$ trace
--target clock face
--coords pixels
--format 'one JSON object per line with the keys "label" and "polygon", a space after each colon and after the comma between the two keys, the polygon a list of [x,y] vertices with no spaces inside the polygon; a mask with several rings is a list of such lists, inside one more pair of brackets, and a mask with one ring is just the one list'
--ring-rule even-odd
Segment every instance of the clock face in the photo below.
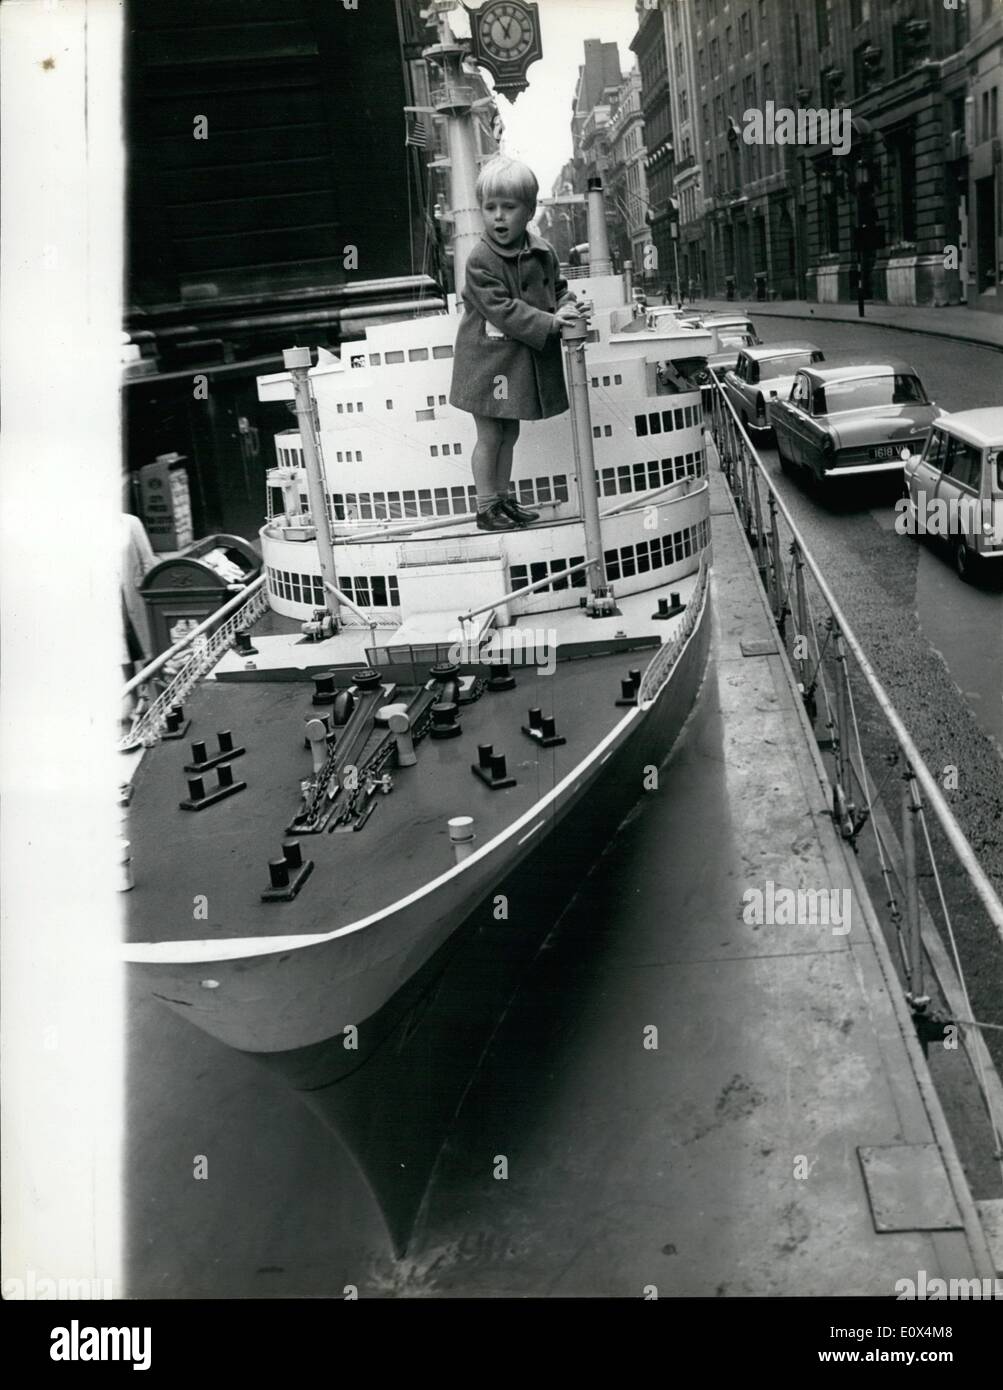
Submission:
{"label": "clock face", "polygon": [[484,51],[501,61],[513,61],[523,57],[533,45],[534,37],[532,24],[529,16],[522,6],[509,0],[485,6],[478,17],[480,43]]}

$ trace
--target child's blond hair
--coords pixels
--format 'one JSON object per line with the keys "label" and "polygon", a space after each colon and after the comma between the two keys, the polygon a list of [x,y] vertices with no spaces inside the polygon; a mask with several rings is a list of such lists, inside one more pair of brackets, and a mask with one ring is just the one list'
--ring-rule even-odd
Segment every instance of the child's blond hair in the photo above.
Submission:
{"label": "child's blond hair", "polygon": [[480,206],[490,197],[508,197],[523,203],[531,212],[535,211],[539,190],[537,178],[529,167],[520,161],[499,154],[482,167],[477,180],[475,192]]}

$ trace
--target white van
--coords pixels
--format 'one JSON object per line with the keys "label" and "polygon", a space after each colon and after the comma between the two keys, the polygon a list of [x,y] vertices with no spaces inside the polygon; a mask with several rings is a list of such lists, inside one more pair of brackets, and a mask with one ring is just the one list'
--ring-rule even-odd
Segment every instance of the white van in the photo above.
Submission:
{"label": "white van", "polygon": [[990,561],[1003,566],[1003,408],[985,408],[941,415],[932,426],[923,452],[905,459],[904,470],[907,494],[900,507],[904,523],[896,528],[913,535],[932,535],[948,542],[956,569],[963,579],[972,579],[974,566]]}

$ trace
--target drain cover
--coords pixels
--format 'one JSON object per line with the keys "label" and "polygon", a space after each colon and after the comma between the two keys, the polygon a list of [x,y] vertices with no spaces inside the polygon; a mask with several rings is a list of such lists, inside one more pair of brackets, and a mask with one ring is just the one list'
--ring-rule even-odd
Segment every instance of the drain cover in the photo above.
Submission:
{"label": "drain cover", "polygon": [[963,1225],[938,1145],[924,1144],[859,1147],[858,1151],[875,1227],[878,1232],[962,1229]]}

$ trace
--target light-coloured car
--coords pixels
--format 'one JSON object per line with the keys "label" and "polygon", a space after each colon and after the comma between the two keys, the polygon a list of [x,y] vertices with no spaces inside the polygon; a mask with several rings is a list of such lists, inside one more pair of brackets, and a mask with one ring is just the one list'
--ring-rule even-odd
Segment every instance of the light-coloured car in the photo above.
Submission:
{"label": "light-coloured car", "polygon": [[769,432],[771,428],[768,412],[771,399],[787,399],[797,371],[824,360],[824,352],[812,343],[796,341],[747,347],[740,352],[734,369],[727,371],[723,378],[724,390],[746,430]]}
{"label": "light-coloured car", "polygon": [[932,427],[924,449],[905,461],[905,527],[906,534],[933,536],[947,543],[957,572],[968,581],[983,562],[993,562],[998,571],[1003,571],[1003,408],[996,407],[941,414]]}
{"label": "light-coloured car", "polygon": [[903,457],[922,448],[931,425],[940,413],[928,397],[914,368],[899,360],[831,360],[798,371],[787,401],[771,401],[769,412],[781,465],[787,472],[793,465],[802,468],[817,481],[840,476],[903,470]]}

